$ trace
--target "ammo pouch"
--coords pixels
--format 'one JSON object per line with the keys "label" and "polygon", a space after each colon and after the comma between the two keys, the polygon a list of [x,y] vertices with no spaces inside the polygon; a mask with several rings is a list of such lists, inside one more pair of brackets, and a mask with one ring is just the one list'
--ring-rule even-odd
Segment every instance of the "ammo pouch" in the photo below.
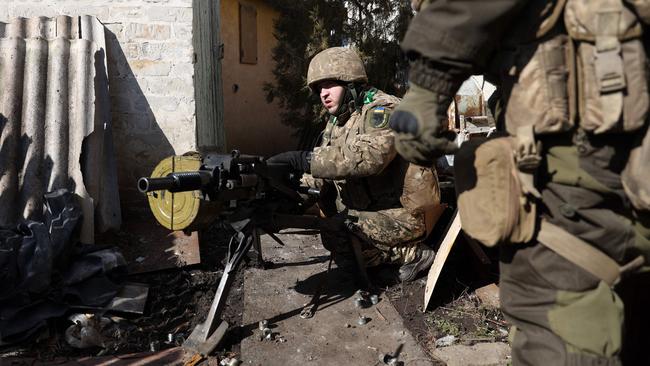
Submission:
{"label": "ammo pouch", "polygon": [[405,172],[400,202],[403,207],[415,214],[422,214],[424,217],[427,237],[430,234],[435,224],[443,213],[445,206],[440,205],[441,196],[437,174],[434,168],[427,168],[410,163]]}
{"label": "ammo pouch", "polygon": [[[596,134],[607,132],[629,132],[642,130],[646,124],[650,102],[649,98],[645,51],[641,38],[643,32],[639,19],[647,24],[650,19],[650,0],[625,0],[631,7],[627,7],[619,0],[568,0],[565,10],[565,24],[570,37],[576,41],[577,79],[579,87],[578,92],[578,107],[581,127]],[[632,149],[625,169],[622,174],[622,181],[626,194],[636,209],[643,210],[650,210],[650,176],[647,165],[650,160],[650,138],[646,135],[641,144],[637,141],[637,146]]]}
{"label": "ammo pouch", "polygon": [[[509,134],[520,138],[520,130],[535,135],[548,134],[572,130],[578,120],[581,129],[594,134],[632,132],[641,131],[646,124],[650,107],[648,87],[645,50],[641,39],[643,30],[640,21],[648,23],[650,19],[650,0],[618,0],[557,0],[557,7],[537,32],[535,41],[514,47],[502,52],[501,68],[503,96],[508,103],[505,114],[506,128]],[[648,175],[642,164],[650,158],[650,147],[639,146],[632,153],[622,177],[626,192],[637,209],[650,209],[649,182],[641,178]],[[564,28],[559,22],[563,14]],[[531,148],[530,138],[524,137]]]}
{"label": "ammo pouch", "polygon": [[564,21],[569,36],[576,44],[575,51],[577,86],[577,96],[580,125],[584,130],[597,134],[609,132],[633,132],[644,126],[648,114],[649,104],[646,69],[646,54],[641,40],[642,28],[638,16],[619,0],[568,0],[565,8]]}
{"label": "ammo pouch", "polygon": [[532,240],[535,230],[536,206],[530,196],[523,193],[515,158],[516,141],[508,136],[482,141],[475,139],[464,143],[455,158],[456,191],[458,195],[458,207],[463,229],[469,236],[490,247],[500,243],[524,243]]}
{"label": "ammo pouch", "polygon": [[574,126],[569,114],[568,79],[568,63],[569,43],[568,36],[560,34],[547,40],[518,46],[513,50],[503,52],[504,61],[502,73],[502,84],[504,99],[508,103],[505,114],[506,128],[509,134],[515,136],[519,127],[533,125],[536,134],[560,132],[569,130]]}
{"label": "ammo pouch", "polygon": [[456,188],[458,196],[458,208],[463,230],[466,234],[487,246],[491,247],[501,243],[512,244],[530,242],[535,236],[538,242],[611,286],[618,282],[622,274],[635,270],[645,263],[643,256],[639,256],[627,264],[622,266],[595,247],[555,225],[543,219],[537,224],[536,219],[536,207],[534,199],[531,194],[525,194],[516,162],[519,143],[511,137],[502,137],[481,142],[474,140],[464,143],[455,157]]}
{"label": "ammo pouch", "polygon": [[[533,125],[536,134],[546,134],[570,130],[577,119],[584,130],[597,134],[611,132],[633,132],[644,126],[650,104],[647,85],[646,54],[641,40],[642,30],[638,15],[619,0],[559,0],[557,6],[564,6],[564,23],[566,30],[547,24],[538,32],[536,41],[514,47],[509,51],[504,51],[501,69],[504,96],[508,103],[506,113],[506,130],[516,136],[516,130],[523,125]],[[650,13],[650,1],[629,1],[639,13]]]}

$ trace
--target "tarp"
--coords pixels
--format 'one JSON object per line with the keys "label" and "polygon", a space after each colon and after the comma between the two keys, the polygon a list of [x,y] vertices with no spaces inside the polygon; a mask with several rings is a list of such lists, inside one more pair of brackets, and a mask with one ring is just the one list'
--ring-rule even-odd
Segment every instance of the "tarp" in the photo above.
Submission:
{"label": "tarp", "polygon": [[44,221],[26,220],[13,230],[0,229],[0,344],[10,343],[24,339],[45,325],[48,319],[61,316],[73,305],[100,306],[107,304],[118,292],[126,271],[125,261],[119,251],[111,248],[100,248],[95,245],[82,245],[78,243],[79,224],[82,214],[77,198],[65,189],[45,194],[45,213]]}

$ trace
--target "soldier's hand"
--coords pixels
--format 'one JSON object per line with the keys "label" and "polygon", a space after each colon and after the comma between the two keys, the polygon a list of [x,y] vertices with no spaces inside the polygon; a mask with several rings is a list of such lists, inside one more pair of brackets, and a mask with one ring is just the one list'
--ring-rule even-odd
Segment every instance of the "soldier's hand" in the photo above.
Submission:
{"label": "soldier's hand", "polygon": [[291,166],[293,170],[302,172],[306,173],[310,173],[311,151],[288,151],[288,152],[284,152],[271,157],[272,158],[267,159],[267,162],[272,163],[283,163],[287,164]]}
{"label": "soldier's hand", "polygon": [[447,129],[447,111],[450,101],[449,97],[412,84],[403,100],[390,118],[390,127],[397,132],[396,146],[397,152],[407,160],[423,166],[430,166],[440,156],[454,153],[459,148],[455,142],[455,133]]}

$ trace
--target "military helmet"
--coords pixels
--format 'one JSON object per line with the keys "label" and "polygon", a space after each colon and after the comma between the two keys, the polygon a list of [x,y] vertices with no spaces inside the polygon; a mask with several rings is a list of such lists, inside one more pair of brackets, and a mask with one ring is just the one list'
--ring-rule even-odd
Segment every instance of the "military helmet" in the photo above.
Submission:
{"label": "military helmet", "polygon": [[335,80],[347,82],[367,82],[368,80],[363,64],[359,56],[354,50],[344,47],[332,47],[319,52],[310,62],[307,75],[307,84],[314,91],[315,84],[324,80]]}

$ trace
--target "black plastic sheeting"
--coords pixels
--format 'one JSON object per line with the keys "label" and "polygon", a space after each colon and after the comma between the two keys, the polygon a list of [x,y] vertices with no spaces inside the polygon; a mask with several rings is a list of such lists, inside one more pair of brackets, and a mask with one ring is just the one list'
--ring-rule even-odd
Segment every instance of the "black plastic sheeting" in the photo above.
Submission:
{"label": "black plastic sheeting", "polygon": [[7,344],[23,340],[33,334],[46,325],[48,319],[64,315],[73,305],[100,306],[107,304],[117,293],[126,274],[125,260],[117,249],[101,247],[94,245],[83,245],[78,242],[79,226],[82,216],[77,196],[64,189],[44,194],[45,213],[45,222],[26,221],[14,229],[0,229],[0,344]]}

